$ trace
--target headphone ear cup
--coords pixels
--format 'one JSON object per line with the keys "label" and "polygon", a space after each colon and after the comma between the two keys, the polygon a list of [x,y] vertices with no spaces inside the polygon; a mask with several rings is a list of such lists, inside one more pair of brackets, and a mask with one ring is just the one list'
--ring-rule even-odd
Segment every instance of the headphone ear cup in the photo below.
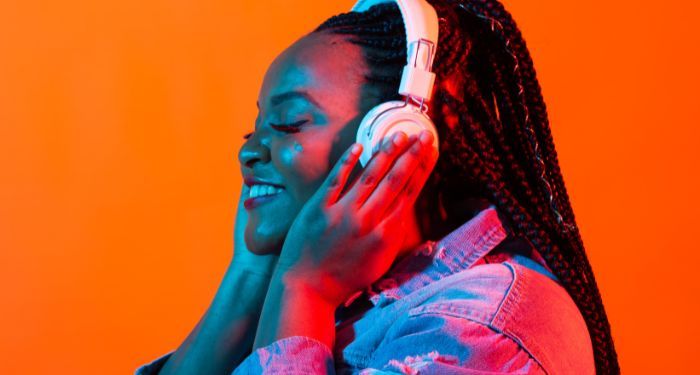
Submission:
{"label": "headphone ear cup", "polygon": [[362,144],[363,150],[359,158],[362,168],[366,166],[371,157],[381,144],[382,134],[378,134],[377,130],[379,129],[380,118],[384,118],[387,113],[405,104],[403,101],[388,101],[380,104],[371,109],[364,117],[359,126],[356,137],[356,142]]}
{"label": "headphone ear cup", "polygon": [[433,144],[437,151],[439,143],[437,131],[431,119],[426,115],[417,107],[402,101],[391,101],[380,104],[369,111],[360,124],[355,141],[363,145],[363,151],[360,157],[360,164],[365,167],[373,155],[379,148],[385,138],[390,139],[396,132],[403,131],[408,136],[415,134],[416,136],[423,130],[429,130],[433,135]]}

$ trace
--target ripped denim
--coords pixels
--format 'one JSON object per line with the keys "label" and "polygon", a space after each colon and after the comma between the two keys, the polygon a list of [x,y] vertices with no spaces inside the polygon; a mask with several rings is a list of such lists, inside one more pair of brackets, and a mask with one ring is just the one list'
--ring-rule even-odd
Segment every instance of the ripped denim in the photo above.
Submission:
{"label": "ripped denim", "polygon": [[[410,255],[396,263],[384,277],[365,290],[357,293],[336,310],[336,342],[332,349],[313,339],[301,336],[287,337],[254,351],[234,370],[233,374],[473,374],[595,374],[592,347],[586,325],[577,307],[544,262],[526,241],[508,235],[492,205],[438,242],[426,241]],[[136,375],[156,375],[171,353],[137,369]]]}

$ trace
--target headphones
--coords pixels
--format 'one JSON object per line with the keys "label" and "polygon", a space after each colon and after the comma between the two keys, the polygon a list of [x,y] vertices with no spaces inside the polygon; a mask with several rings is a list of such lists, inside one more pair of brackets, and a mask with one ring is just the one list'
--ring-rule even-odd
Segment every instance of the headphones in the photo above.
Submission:
{"label": "headphones", "polygon": [[[405,101],[397,100],[382,103],[371,109],[364,117],[359,126],[355,142],[363,144],[363,151],[360,157],[361,166],[365,167],[373,155],[379,148],[383,139],[392,136],[399,131],[403,131],[409,136],[413,134],[417,135],[423,130],[429,130],[433,135],[433,146],[438,149],[438,135],[436,127],[428,116],[426,104],[431,98],[436,74],[431,71],[438,40],[438,19],[434,8],[425,0],[392,0],[399,6],[405,26],[407,39],[407,63],[404,67],[398,93],[405,97]],[[368,10],[371,6],[391,1],[385,0],[360,0],[353,6],[352,11],[361,12]]]}

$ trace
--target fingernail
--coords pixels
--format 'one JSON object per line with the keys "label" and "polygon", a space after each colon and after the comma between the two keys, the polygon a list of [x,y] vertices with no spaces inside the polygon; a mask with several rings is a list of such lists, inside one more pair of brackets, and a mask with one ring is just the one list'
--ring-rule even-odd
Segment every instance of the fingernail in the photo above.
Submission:
{"label": "fingernail", "polygon": [[431,143],[432,141],[432,133],[428,132],[430,131],[422,130],[419,137],[420,142],[424,145],[427,145]]}
{"label": "fingernail", "polygon": [[360,144],[354,144],[351,148],[350,152],[354,155],[358,155],[361,151],[362,147]]}
{"label": "fingernail", "polygon": [[403,145],[406,141],[406,134],[403,132],[398,132],[398,133],[394,135],[392,140],[393,140],[394,145],[399,146]]}
{"label": "fingernail", "polygon": [[416,155],[420,154],[421,147],[422,143],[420,142],[416,142],[412,144],[411,148],[410,148],[412,153]]}

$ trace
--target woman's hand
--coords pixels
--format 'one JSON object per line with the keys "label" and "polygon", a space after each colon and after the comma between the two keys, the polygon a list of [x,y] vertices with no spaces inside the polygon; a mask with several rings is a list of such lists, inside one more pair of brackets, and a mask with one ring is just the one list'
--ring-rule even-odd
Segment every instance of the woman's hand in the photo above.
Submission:
{"label": "woman's hand", "polygon": [[[241,192],[238,205],[234,229],[234,252],[232,261],[230,267],[233,272],[244,272],[249,274],[256,275],[269,280],[275,268],[278,258],[276,254],[262,255],[258,255],[253,253],[247,248],[244,237],[246,227],[248,220],[248,214],[243,203],[250,193],[250,189],[247,185],[243,184],[241,188]],[[262,293],[266,292],[262,289]]]}
{"label": "woman's hand", "polygon": [[402,132],[395,135],[390,141],[386,141],[347,191],[343,192],[352,170],[358,160],[362,146],[356,143],[343,155],[317,191],[307,202],[294,221],[285,240],[276,272],[283,273],[285,281],[313,293],[331,306],[337,306],[357,291],[369,286],[387,271],[397,256],[405,238],[404,225],[413,213],[415,201],[437,160],[437,152],[432,145],[432,134],[424,130],[418,140],[414,137],[409,138]]}
{"label": "woman's hand", "polygon": [[207,311],[186,339],[166,362],[160,371],[160,375],[201,373],[210,374],[224,373],[230,374],[249,353],[254,342],[256,329],[270,282],[278,257],[274,255],[256,255],[247,249],[244,239],[244,234],[248,219],[248,214],[243,205],[243,201],[249,194],[249,186],[242,185],[234,230],[234,251],[233,258],[213,300]]}

